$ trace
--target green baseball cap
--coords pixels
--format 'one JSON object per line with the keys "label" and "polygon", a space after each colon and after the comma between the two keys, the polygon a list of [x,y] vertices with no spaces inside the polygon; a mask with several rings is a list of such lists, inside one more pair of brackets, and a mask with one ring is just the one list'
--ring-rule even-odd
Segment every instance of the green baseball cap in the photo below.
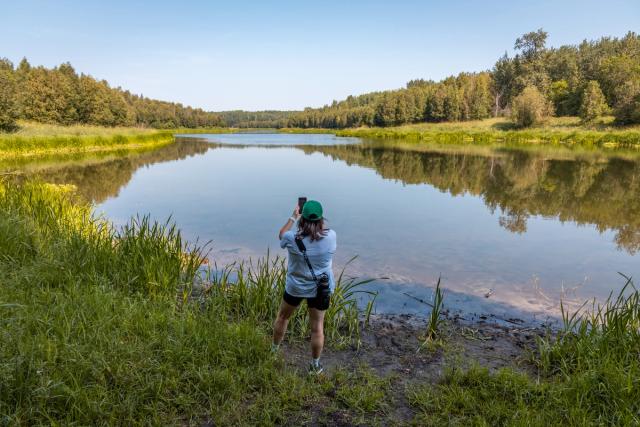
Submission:
{"label": "green baseball cap", "polygon": [[304,219],[311,221],[316,221],[322,219],[323,215],[323,210],[321,205],[318,201],[312,200],[308,200],[303,206],[302,212],[301,214]]}

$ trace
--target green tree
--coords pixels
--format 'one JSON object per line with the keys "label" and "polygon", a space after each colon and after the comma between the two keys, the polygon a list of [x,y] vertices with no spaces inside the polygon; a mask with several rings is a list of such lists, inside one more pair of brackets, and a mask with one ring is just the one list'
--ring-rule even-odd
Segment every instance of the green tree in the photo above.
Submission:
{"label": "green tree", "polygon": [[16,88],[15,78],[13,70],[13,65],[8,59],[0,59],[0,131],[5,131],[9,132],[15,130],[17,127],[16,121],[18,117],[18,113],[15,96]]}
{"label": "green tree", "polygon": [[622,124],[635,124],[640,123],[640,79],[630,79],[621,86],[617,98],[617,103],[614,109],[614,113],[616,120]]}
{"label": "green tree", "polygon": [[515,49],[521,51],[523,57],[527,60],[532,60],[537,58],[546,48],[546,41],[549,34],[541,28],[536,31],[527,33],[516,39],[514,46]]}
{"label": "green tree", "polygon": [[552,106],[542,93],[534,86],[528,86],[523,90],[521,94],[514,98],[512,105],[511,112],[513,121],[519,126],[524,127],[528,127],[542,122],[552,114]]}
{"label": "green tree", "polygon": [[395,101],[390,94],[385,94],[381,100],[377,105],[375,111],[374,123],[379,126],[386,126],[393,125],[395,121],[396,111],[396,105]]}
{"label": "green tree", "polygon": [[494,116],[498,116],[505,107],[510,104],[513,96],[515,73],[514,64],[513,60],[509,58],[506,52],[499,60],[498,60],[494,66],[492,73],[494,88]]}
{"label": "green tree", "polygon": [[25,119],[30,120],[47,123],[64,123],[63,114],[67,104],[62,81],[56,73],[43,67],[39,67],[30,69],[19,91],[19,101],[21,109],[21,117]]}
{"label": "green tree", "polygon": [[561,116],[569,115],[571,111],[570,110],[570,91],[568,83],[566,80],[559,80],[553,82],[550,86],[550,97],[553,103],[555,110],[556,115]]}
{"label": "green tree", "polygon": [[597,81],[591,80],[586,86],[584,90],[580,110],[580,117],[586,122],[592,121],[603,115],[607,114],[610,110],[600,86]]}

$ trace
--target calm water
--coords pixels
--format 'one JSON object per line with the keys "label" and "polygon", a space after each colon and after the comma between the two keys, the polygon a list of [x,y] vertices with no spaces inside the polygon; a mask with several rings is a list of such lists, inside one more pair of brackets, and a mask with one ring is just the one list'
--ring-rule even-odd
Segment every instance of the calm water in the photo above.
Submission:
{"label": "calm water", "polygon": [[358,255],[347,271],[355,276],[386,277],[371,286],[380,291],[378,312],[427,312],[426,307],[405,294],[428,299],[439,274],[446,290],[445,306],[468,313],[492,313],[507,317],[538,318],[557,313],[560,298],[576,305],[588,298],[604,298],[624,283],[618,272],[640,277],[640,162],[586,154],[571,157],[564,154],[482,149],[430,149],[416,152],[399,145],[373,143],[353,144],[359,140],[337,138],[331,135],[228,134],[179,139],[178,144],[151,152],[124,157],[52,162],[38,166],[20,165],[23,169],[36,171],[51,181],[76,183],[82,194],[98,203],[97,209],[119,224],[137,213],[148,213],[160,220],[171,215],[189,239],[213,240],[211,258],[219,264],[271,253],[281,254],[276,237],[279,228],[289,216],[299,195],[322,201],[330,226],[337,231],[339,248],[335,264],[338,270],[351,258]]}

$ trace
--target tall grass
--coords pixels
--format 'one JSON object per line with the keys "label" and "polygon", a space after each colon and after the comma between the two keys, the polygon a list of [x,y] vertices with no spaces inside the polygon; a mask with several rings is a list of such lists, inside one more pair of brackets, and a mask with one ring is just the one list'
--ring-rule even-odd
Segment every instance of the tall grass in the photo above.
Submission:
{"label": "tall grass", "polygon": [[441,324],[445,321],[441,316],[443,306],[443,302],[444,298],[440,285],[441,285],[441,278],[439,277],[434,291],[433,298],[433,302],[431,305],[431,311],[427,321],[427,326],[426,337],[427,341],[431,341],[437,337],[439,333]]}
{"label": "tall grass", "polygon": [[558,334],[548,336],[539,340],[539,356],[536,360],[542,371],[546,375],[560,378],[565,381],[574,399],[589,402],[592,410],[608,423],[618,425],[640,424],[640,293],[634,285],[631,278],[625,276],[626,283],[616,297],[612,293],[603,304],[593,304],[589,310],[582,308],[571,314],[562,308],[563,328]]}
{"label": "tall grass", "polygon": [[153,223],[147,217],[135,218],[119,229],[114,228],[106,219],[94,216],[91,207],[74,196],[74,189],[70,186],[59,186],[30,182],[20,185],[4,182],[0,187],[0,210],[2,217],[0,224],[0,258],[10,262],[37,262],[39,279],[57,280],[61,274],[68,278],[91,281],[95,276],[107,280],[112,286],[131,292],[139,292],[151,296],[174,296],[178,287],[189,286],[203,259],[202,249],[188,246],[182,239],[180,233],[173,225]]}
{"label": "tall grass", "polygon": [[417,423],[428,425],[454,424],[459,425],[594,425],[625,426],[640,425],[640,294],[629,277],[626,282],[617,296],[612,295],[601,305],[593,305],[591,310],[580,309],[572,314],[562,309],[563,329],[538,340],[537,349],[531,360],[539,367],[539,377],[535,380],[526,374],[507,369],[494,373],[477,366],[467,370],[457,367],[449,367],[441,383],[436,386],[417,386],[409,389],[408,398],[418,411]]}
{"label": "tall grass", "polygon": [[[281,257],[272,258],[268,253],[266,258],[228,265],[219,271],[211,270],[207,273],[202,284],[204,291],[201,298],[206,307],[224,317],[238,320],[249,319],[254,322],[269,327],[274,320],[281,302],[286,280],[286,259]],[[329,339],[339,344],[350,343],[354,338],[358,339],[360,328],[360,311],[357,305],[357,295],[375,297],[375,293],[360,288],[371,280],[362,280],[345,276],[345,266],[337,278],[334,292],[331,296],[331,304],[325,315],[325,333]],[[289,324],[289,334],[296,336],[306,336],[309,332],[309,322],[307,309],[296,310]]]}
{"label": "tall grass", "polygon": [[[189,299],[191,288],[201,271],[205,250],[186,244],[172,223],[154,223],[147,217],[134,218],[125,226],[117,229],[104,219],[93,215],[91,206],[75,198],[73,187],[29,182],[20,185],[0,180],[0,402],[0,425],[139,425],[192,425],[209,420],[216,425],[306,423],[310,414],[302,409],[321,399],[324,388],[289,369],[280,369],[281,362],[269,355],[270,325],[280,300],[285,268],[282,259],[269,258],[224,269],[225,273],[217,276],[200,300]],[[353,297],[358,281],[341,277],[329,321],[331,334],[337,341],[357,332],[357,311]],[[303,334],[303,322],[294,332]]]}
{"label": "tall grass", "polygon": [[109,152],[125,150],[129,151],[143,148],[158,147],[174,143],[174,134],[203,133],[230,133],[238,130],[227,128],[200,128],[196,129],[184,128],[160,130],[136,127],[106,127],[86,125],[77,125],[65,126],[21,121],[18,132],[10,133],[0,133],[0,156],[4,158],[18,158],[28,156],[44,156],[54,154],[73,154],[91,152]]}
{"label": "tall grass", "polygon": [[55,153],[75,153],[82,152],[115,150],[145,146],[159,146],[172,143],[174,140],[172,132],[162,131],[148,133],[126,134],[84,135],[38,136],[22,136],[18,134],[0,135],[0,152],[3,157],[34,155],[43,155]]}
{"label": "tall grass", "polygon": [[497,129],[481,125],[453,126],[405,126],[385,128],[369,128],[347,129],[337,131],[335,135],[342,136],[381,139],[402,139],[413,142],[423,142],[445,144],[473,144],[477,145],[494,144],[527,145],[533,144],[577,146],[600,148],[640,148],[640,129],[636,128],[617,130],[612,129],[602,130],[595,130],[584,128],[536,128],[516,130],[510,129]]}

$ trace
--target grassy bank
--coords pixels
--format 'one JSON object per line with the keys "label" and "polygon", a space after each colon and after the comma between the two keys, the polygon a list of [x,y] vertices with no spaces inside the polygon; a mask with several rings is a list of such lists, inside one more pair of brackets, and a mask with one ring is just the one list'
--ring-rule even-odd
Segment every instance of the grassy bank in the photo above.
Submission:
{"label": "grassy bank", "polygon": [[51,125],[28,122],[22,122],[18,132],[0,135],[0,155],[4,158],[32,156],[44,156],[54,154],[71,154],[93,152],[103,152],[158,147],[172,143],[174,140],[172,132],[135,128],[122,128],[118,127],[110,128],[94,126],[65,126]]}
{"label": "grassy bank", "polygon": [[539,339],[531,358],[536,368],[536,378],[506,368],[494,374],[478,366],[465,370],[450,366],[437,387],[419,385],[408,391],[408,399],[419,409],[415,419],[421,425],[533,425],[538,426],[561,425],[589,426],[593,425],[630,426],[640,424],[640,295],[629,278],[617,297],[611,298],[601,306],[591,307],[590,311],[563,314],[564,325],[561,331]]}
{"label": "grassy bank", "polygon": [[[70,187],[28,183],[20,187],[4,182],[0,187],[0,339],[0,422],[4,425],[61,424],[196,424],[208,419],[217,424],[251,423],[270,424],[281,422],[288,409],[292,417],[304,417],[300,409],[321,395],[324,386],[294,372],[282,372],[280,361],[269,354],[268,324],[275,314],[276,296],[284,287],[282,262],[278,259],[241,267],[204,284],[198,279],[199,297],[190,294],[204,255],[200,249],[186,246],[175,227],[137,219],[117,231],[105,220],[93,218],[90,207],[76,199]],[[328,336],[345,339],[357,333],[352,324],[355,307],[349,296],[354,283],[342,280],[335,308],[329,315]],[[304,334],[305,327],[294,322],[291,329],[294,335]],[[232,287],[230,276],[237,276]]]}
{"label": "grassy bank", "polygon": [[[324,378],[311,378],[269,353],[269,327],[282,292],[285,266],[278,257],[229,267],[210,277],[199,274],[205,251],[185,243],[175,227],[137,218],[119,230],[93,215],[89,206],[75,198],[73,188],[28,182],[20,187],[3,181],[0,185],[0,378],[0,425],[65,424],[128,424],[199,425],[207,420],[217,425],[260,425],[313,423],[451,425],[633,425],[639,423],[640,371],[640,298],[630,281],[620,295],[598,310],[566,316],[564,330],[540,338],[531,355],[528,374],[509,369],[493,373],[482,367],[464,368],[452,358],[435,382],[398,381],[396,376],[362,367],[350,370],[334,366]],[[327,321],[328,348],[358,348],[358,336],[364,322],[355,309],[354,296],[359,282],[342,277]],[[308,336],[303,311],[292,321],[290,339]],[[399,419],[395,405],[408,405]],[[447,348],[447,335],[441,334],[442,346]]]}
{"label": "grassy bank", "polygon": [[467,122],[447,123],[429,123],[382,128],[367,128],[345,129],[335,132],[339,136],[347,136],[380,139],[401,139],[413,142],[424,142],[444,144],[502,144],[525,145],[538,144],[561,145],[577,145],[587,147],[612,148],[640,148],[640,127],[636,126],[632,127],[620,128],[612,125],[608,119],[590,126],[583,126],[577,118],[551,118],[544,126],[524,129],[515,129],[509,121],[503,118]]}
{"label": "grassy bank", "polygon": [[142,149],[157,148],[174,142],[174,135],[181,133],[223,133],[236,131],[235,129],[221,128],[199,129],[190,129],[184,128],[168,130],[160,130],[144,128],[120,127],[106,127],[83,125],[63,126],[37,123],[33,122],[19,122],[19,131],[12,133],[0,133],[0,155],[4,158],[34,156],[43,156],[55,154],[73,154],[93,152],[129,151]]}

